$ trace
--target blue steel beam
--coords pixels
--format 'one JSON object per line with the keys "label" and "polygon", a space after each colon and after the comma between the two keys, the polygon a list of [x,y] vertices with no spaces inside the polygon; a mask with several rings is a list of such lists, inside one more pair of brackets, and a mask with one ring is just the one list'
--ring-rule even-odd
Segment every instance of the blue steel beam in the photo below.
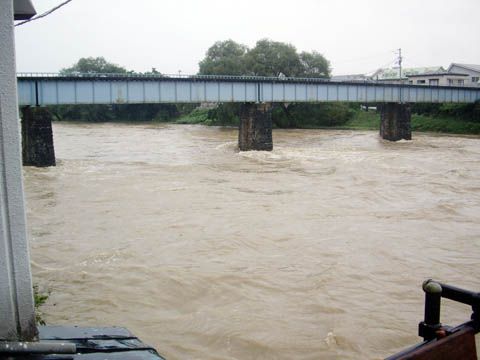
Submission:
{"label": "blue steel beam", "polygon": [[333,82],[326,79],[310,78],[274,78],[270,77],[197,75],[189,76],[98,74],[77,74],[65,76],[54,74],[18,74],[19,105],[103,104],[177,103],[226,102],[343,102],[405,102],[414,103],[418,102],[435,103],[470,103],[480,100],[480,87],[427,86],[421,85],[394,84],[370,82]]}

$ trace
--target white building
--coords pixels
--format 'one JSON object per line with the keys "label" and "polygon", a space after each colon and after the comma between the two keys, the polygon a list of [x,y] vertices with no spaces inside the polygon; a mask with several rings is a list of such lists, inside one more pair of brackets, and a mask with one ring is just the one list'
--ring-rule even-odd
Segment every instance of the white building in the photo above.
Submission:
{"label": "white building", "polygon": [[444,71],[433,72],[429,72],[411,75],[407,75],[408,83],[414,85],[444,86],[466,86],[469,80],[468,74],[463,73],[449,72],[444,70]]}
{"label": "white building", "polygon": [[464,85],[473,86],[480,86],[480,65],[469,64],[452,63],[449,67],[447,71],[453,73],[463,73],[468,75],[468,80],[467,78]]}

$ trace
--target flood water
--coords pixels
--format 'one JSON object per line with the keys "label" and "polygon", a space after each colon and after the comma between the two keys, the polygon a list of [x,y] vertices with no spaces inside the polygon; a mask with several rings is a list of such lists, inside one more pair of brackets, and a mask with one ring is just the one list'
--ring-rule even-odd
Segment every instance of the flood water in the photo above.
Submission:
{"label": "flood water", "polygon": [[[480,256],[480,137],[437,136],[414,133],[414,141],[393,143],[381,141],[376,132],[311,130],[274,130],[274,152],[238,152],[236,148],[237,129],[179,125],[57,124],[53,127],[58,166],[50,168],[24,168],[33,276],[40,289],[52,291],[43,311],[48,324],[107,325],[125,326],[169,359],[379,359],[419,341],[417,326],[423,315],[422,280],[431,278],[476,291],[480,290],[478,267]],[[470,309],[445,300],[443,322],[452,325],[469,319]]]}

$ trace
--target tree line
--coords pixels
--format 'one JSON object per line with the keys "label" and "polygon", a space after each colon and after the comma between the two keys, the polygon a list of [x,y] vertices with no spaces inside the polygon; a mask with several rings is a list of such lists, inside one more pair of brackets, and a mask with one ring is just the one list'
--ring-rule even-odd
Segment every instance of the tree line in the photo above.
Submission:
{"label": "tree line", "polygon": [[250,49],[246,46],[238,43],[232,40],[219,41],[214,44],[207,50],[205,58],[199,62],[199,74],[206,75],[236,75],[300,77],[329,78],[331,73],[330,62],[321,54],[316,51],[298,53],[297,49],[292,45],[267,39],[262,39],[257,42],[254,48]]}
{"label": "tree line", "polygon": [[[303,51],[299,53],[293,45],[262,38],[251,49],[232,40],[220,41],[216,42],[207,50],[205,58],[199,64],[199,74],[206,75],[245,75],[279,77],[331,78],[331,66],[329,61],[320,53],[316,51],[307,52]],[[293,103],[287,105],[282,103],[273,104],[272,117],[273,123],[279,128],[296,128],[330,126],[345,124],[353,115],[354,106],[340,103],[319,104]],[[229,104],[225,103],[210,111],[207,115],[209,121],[219,124],[237,124],[240,104]]]}
{"label": "tree line", "polygon": [[[294,45],[262,38],[251,49],[232,40],[220,41],[215,42],[207,51],[204,58],[199,62],[199,75],[251,75],[264,76],[328,78],[331,72],[330,63],[324,56],[316,51],[306,52],[298,52]],[[51,107],[52,112],[57,120],[73,120],[98,122],[109,121],[172,121],[183,115],[188,115],[199,104],[126,104],[92,105],[64,105]],[[275,124],[279,127],[302,127],[321,118],[335,123],[342,122],[347,119],[350,112],[349,107],[344,105],[292,104],[287,108],[284,104],[274,104],[272,116]],[[61,75],[95,73],[161,75],[154,67],[149,72],[137,73],[124,67],[108,61],[102,57],[88,57],[79,59],[74,65],[59,70]],[[238,124],[239,104],[220,104],[215,108],[204,112],[205,123],[211,124],[234,125]]]}
{"label": "tree line", "polygon": [[[252,75],[256,76],[329,78],[331,74],[331,66],[329,61],[317,51],[299,52],[293,45],[261,38],[252,49],[232,40],[216,41],[207,51],[204,58],[199,62],[199,75]],[[57,120],[74,120],[98,122],[109,121],[173,121],[184,115],[190,114],[198,104],[131,104],[95,105],[66,105],[51,107],[52,112]],[[279,103],[274,105],[272,113],[273,122],[278,127],[311,127],[341,125],[350,119],[353,113],[351,104],[306,104],[294,103],[287,106]],[[81,73],[102,73],[139,74],[119,65],[112,63],[101,57],[80,58],[77,63],[60,71],[62,75]],[[215,109],[201,110],[201,116],[191,117],[199,122],[217,125],[236,125],[239,121],[239,104],[219,104]],[[156,68],[141,75],[160,75]]]}

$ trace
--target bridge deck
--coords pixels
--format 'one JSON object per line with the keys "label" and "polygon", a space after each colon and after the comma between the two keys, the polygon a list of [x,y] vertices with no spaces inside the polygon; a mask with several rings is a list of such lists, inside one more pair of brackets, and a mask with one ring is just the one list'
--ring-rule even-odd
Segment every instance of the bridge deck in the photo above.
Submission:
{"label": "bridge deck", "polygon": [[373,82],[334,82],[322,79],[279,78],[240,76],[185,76],[181,77],[96,74],[65,76],[55,75],[18,74],[19,105],[102,104],[176,103],[225,102],[316,102],[405,102],[414,103],[418,102],[435,103],[470,103],[480,99],[480,88],[474,87],[431,86],[377,83]]}

